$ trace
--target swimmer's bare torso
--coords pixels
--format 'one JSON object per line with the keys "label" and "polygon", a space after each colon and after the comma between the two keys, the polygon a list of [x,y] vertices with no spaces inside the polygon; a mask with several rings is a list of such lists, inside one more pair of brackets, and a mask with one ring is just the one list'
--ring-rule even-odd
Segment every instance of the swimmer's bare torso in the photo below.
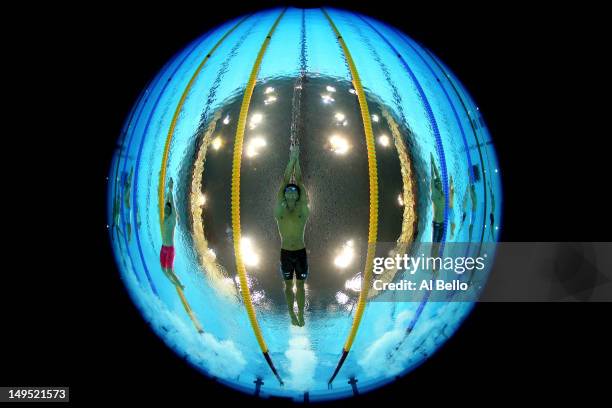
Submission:
{"label": "swimmer's bare torso", "polygon": [[[304,233],[306,224],[310,211],[308,206],[309,202],[309,198],[308,193],[303,183],[299,159],[299,146],[295,146],[291,152],[290,159],[285,171],[283,179],[278,191],[274,212],[274,216],[276,220],[281,238],[281,248],[287,250],[299,250],[305,248]],[[292,174],[294,175],[296,184],[292,184],[292,188],[288,188]]]}
{"label": "swimmer's bare torso", "polygon": [[297,250],[305,248],[304,233],[306,224],[310,211],[305,200],[299,199],[291,209],[287,201],[283,199],[278,202],[275,208],[274,215],[277,222],[279,233],[281,237],[281,248],[288,250]]}
{"label": "swimmer's bare torso", "polygon": [[174,232],[176,224],[176,216],[173,210],[172,215],[167,217],[165,216],[163,221],[162,228],[162,245],[167,246],[173,246],[174,242]]}

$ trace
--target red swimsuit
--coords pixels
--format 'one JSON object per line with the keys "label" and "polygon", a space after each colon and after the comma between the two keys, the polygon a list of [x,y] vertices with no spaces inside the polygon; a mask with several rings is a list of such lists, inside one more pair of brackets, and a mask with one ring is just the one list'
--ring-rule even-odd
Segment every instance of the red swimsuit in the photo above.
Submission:
{"label": "red swimsuit", "polygon": [[162,268],[167,269],[171,269],[173,268],[173,264],[175,253],[174,247],[172,246],[162,246],[160,254],[160,261]]}

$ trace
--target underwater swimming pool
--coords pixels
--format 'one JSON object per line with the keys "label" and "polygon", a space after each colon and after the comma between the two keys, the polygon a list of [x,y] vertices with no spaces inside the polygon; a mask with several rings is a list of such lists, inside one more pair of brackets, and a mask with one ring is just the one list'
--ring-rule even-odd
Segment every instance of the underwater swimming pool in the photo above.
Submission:
{"label": "underwater swimming pool", "polygon": [[[456,331],[473,306],[473,302],[377,301],[375,291],[362,296],[363,316],[354,326],[371,243],[389,243],[397,252],[432,242],[434,215],[429,193],[433,167],[439,172],[443,196],[442,249],[445,243],[474,243],[465,250],[477,255],[483,245],[498,240],[502,198],[498,164],[492,142],[478,107],[452,72],[423,46],[386,24],[348,11],[288,8],[262,11],[227,22],[185,46],[159,72],[138,98],[124,125],[111,166],[108,187],[109,232],[120,273],[131,296],[155,332],[174,350],[209,377],[248,394],[289,397],[298,401],[336,399],[377,388],[416,368]],[[311,211],[305,235],[310,270],[306,285],[306,326],[292,326],[288,317],[279,265],[280,238],[272,212],[291,144],[298,144]],[[174,178],[176,209],[179,215],[175,236],[175,272],[186,288],[180,291],[162,274],[159,258],[161,243],[160,220],[168,178]],[[346,357],[330,388],[328,384],[342,354]],[[255,310],[256,330],[244,308],[251,303]],[[284,385],[280,384],[265,357],[269,357]],[[346,343],[352,327],[356,336],[346,351]],[[388,279],[400,282],[404,274],[400,272]],[[243,280],[239,275],[240,263],[245,264]],[[249,299],[243,298],[245,283],[249,290]],[[243,149],[234,151],[238,139]],[[241,160],[236,168],[236,152]]]}

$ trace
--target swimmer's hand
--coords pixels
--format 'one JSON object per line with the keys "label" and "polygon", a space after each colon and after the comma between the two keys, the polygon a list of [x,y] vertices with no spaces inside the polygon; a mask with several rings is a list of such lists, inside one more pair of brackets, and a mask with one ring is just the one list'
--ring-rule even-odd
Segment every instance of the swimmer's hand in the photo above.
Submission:
{"label": "swimmer's hand", "polygon": [[168,183],[168,186],[171,191],[173,188],[173,180],[171,176]]}

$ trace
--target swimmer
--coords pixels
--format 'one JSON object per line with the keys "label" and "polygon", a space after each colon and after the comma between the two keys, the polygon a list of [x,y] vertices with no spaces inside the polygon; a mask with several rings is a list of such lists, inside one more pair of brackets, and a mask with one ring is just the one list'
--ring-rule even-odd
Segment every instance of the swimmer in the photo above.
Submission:
{"label": "swimmer", "polygon": [[168,190],[166,194],[166,201],[164,206],[164,210],[162,228],[162,245],[160,253],[160,260],[162,271],[171,282],[182,289],[186,288],[181,283],[175,273],[174,274],[173,263],[175,254],[174,243],[174,231],[178,220],[178,216],[173,199],[173,181],[171,177],[168,184]]}
{"label": "swimmer", "polygon": [[432,256],[437,257],[440,245],[438,244],[443,240],[444,226],[444,208],[445,200],[441,178],[438,170],[434,163],[434,158],[432,153],[430,156],[431,178],[430,189],[431,199],[433,207],[432,238]]}
{"label": "swimmer", "polygon": [[[308,274],[308,265],[304,239],[305,226],[310,212],[308,205],[309,200],[307,191],[303,183],[299,159],[299,146],[294,146],[291,151],[290,159],[285,171],[282,183],[278,191],[274,214],[281,239],[280,268],[284,281],[284,291],[292,324],[298,326],[304,326],[305,289],[304,284]],[[293,279],[294,271],[296,276],[296,292],[294,297],[293,286]],[[297,298],[298,314],[297,317],[294,310],[294,303]],[[295,183],[290,183],[292,174],[295,179]]]}

